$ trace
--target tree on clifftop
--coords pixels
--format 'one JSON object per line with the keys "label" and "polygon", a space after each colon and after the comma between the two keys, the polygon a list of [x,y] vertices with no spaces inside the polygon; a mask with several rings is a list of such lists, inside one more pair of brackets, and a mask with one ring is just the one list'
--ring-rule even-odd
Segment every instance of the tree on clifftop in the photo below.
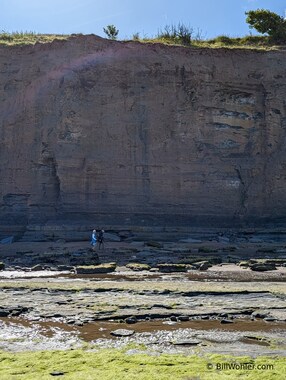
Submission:
{"label": "tree on clifftop", "polygon": [[105,28],[103,28],[104,32],[107,36],[109,39],[116,40],[118,35],[119,31],[114,25],[109,25]]}
{"label": "tree on clifftop", "polygon": [[263,33],[267,33],[273,40],[277,42],[281,42],[286,41],[286,20],[282,17],[271,11],[263,9],[252,10],[244,13],[247,15],[246,21],[250,26],[251,28],[255,28],[258,32]]}

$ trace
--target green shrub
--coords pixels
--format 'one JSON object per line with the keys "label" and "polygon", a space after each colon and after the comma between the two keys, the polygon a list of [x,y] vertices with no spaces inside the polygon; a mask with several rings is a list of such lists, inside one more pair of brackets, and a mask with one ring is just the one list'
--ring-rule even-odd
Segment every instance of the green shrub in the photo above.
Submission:
{"label": "green shrub", "polygon": [[234,39],[233,39],[229,37],[224,35],[221,35],[217,37],[213,40],[216,42],[221,43],[226,45],[230,45],[234,43]]}
{"label": "green shrub", "polygon": [[256,36],[248,35],[250,36],[246,36],[239,39],[241,44],[244,45],[249,45],[258,46],[265,45],[269,44],[269,38],[266,36]]}
{"label": "green shrub", "polygon": [[104,33],[106,34],[108,38],[112,40],[116,40],[118,35],[119,31],[114,25],[107,25],[107,27],[105,28],[103,28]]}
{"label": "green shrub", "polygon": [[139,41],[140,39],[140,37],[139,32],[137,32],[133,34],[132,39],[135,41]]}
{"label": "green shrub", "polygon": [[268,10],[262,9],[258,9],[256,10],[252,10],[244,13],[247,15],[246,21],[250,26],[250,28],[254,28],[260,33],[267,33],[274,41],[279,42],[285,42],[286,38],[286,22],[283,17],[278,15],[275,13]]}
{"label": "green shrub", "polygon": [[181,23],[177,24],[179,25],[166,25],[163,30],[160,30],[157,35],[156,38],[166,40],[171,40],[175,43],[179,43],[184,45],[188,45],[191,44],[192,36],[193,32],[193,28],[192,28]]}

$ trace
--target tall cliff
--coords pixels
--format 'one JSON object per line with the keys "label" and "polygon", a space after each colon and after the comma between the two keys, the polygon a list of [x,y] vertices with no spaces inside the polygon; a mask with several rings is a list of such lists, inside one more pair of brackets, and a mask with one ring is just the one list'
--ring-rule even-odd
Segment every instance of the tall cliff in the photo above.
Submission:
{"label": "tall cliff", "polygon": [[6,231],[8,226],[24,230],[27,226],[52,224],[87,223],[111,225],[210,226],[236,226],[286,222],[286,53],[282,51],[259,51],[232,49],[199,49],[130,42],[109,41],[95,36],[77,36],[65,41],[55,41],[50,44],[16,47],[0,46],[0,93],[1,101],[0,124],[0,231]]}

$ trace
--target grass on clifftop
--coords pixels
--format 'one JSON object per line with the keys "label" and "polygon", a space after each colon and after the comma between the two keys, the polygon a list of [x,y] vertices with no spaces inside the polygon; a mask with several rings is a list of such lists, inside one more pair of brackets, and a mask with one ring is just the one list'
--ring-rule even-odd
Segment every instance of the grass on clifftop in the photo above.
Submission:
{"label": "grass on clifftop", "polygon": [[168,45],[179,45],[187,47],[206,48],[227,48],[231,49],[235,48],[246,49],[256,49],[265,50],[280,49],[282,45],[278,45],[274,42],[269,37],[265,36],[247,36],[234,38],[223,35],[218,36],[212,39],[207,39],[195,38],[190,40],[189,43],[185,43],[179,39],[173,37],[159,36],[152,38],[141,38],[137,35],[133,36],[133,40],[144,43],[162,43]]}
{"label": "grass on clifftop", "polygon": [[44,34],[37,34],[33,32],[15,32],[11,33],[4,32],[0,33],[0,45],[11,45],[9,46],[18,45],[31,45],[37,43],[49,43],[55,40],[65,40],[69,38],[69,35]]}
{"label": "grass on clifftop", "polygon": [[[223,35],[219,36],[215,38],[206,40],[199,38],[190,39],[189,43],[185,43],[180,39],[173,37],[167,37],[163,35],[161,36],[140,38],[139,34],[135,34],[131,40],[143,43],[159,43],[169,45],[202,48],[231,48],[254,49],[266,50],[279,49],[280,47],[273,42],[268,36],[249,36],[233,38]],[[3,31],[0,35],[0,45],[6,45],[10,46],[19,45],[32,45],[36,43],[50,43],[56,40],[66,40],[75,35],[38,34],[34,32],[18,32],[8,33]],[[125,41],[131,41],[129,39]],[[82,34],[77,34],[82,36]]]}
{"label": "grass on clifftop", "polygon": [[[224,380],[246,379],[251,380],[284,380],[286,358],[260,357],[253,359],[246,357],[238,357],[219,355],[212,355],[201,357],[196,356],[174,355],[163,354],[158,356],[144,354],[139,347],[140,353],[133,354],[135,350],[133,346],[131,352],[127,350],[109,350],[89,351],[79,350],[57,351],[29,352],[14,353],[0,352],[0,380],[33,380],[37,379],[46,380],[55,377],[70,380],[92,380],[96,379],[113,380],[168,380],[172,379],[181,380],[192,380],[199,379],[209,380],[213,379]],[[222,363],[237,365],[236,369],[217,369],[217,364]],[[252,370],[240,368],[245,363],[252,366]]]}

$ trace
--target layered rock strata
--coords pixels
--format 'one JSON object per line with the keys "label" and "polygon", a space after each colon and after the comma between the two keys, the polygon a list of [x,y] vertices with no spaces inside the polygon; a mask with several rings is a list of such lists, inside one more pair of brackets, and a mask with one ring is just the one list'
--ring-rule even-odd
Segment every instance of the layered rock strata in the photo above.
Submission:
{"label": "layered rock strata", "polygon": [[77,224],[99,224],[113,226],[215,226],[230,227],[285,222],[286,200],[286,156],[285,152],[286,124],[286,67],[285,52],[235,49],[199,49],[130,42],[109,41],[95,36],[75,36],[67,40],[31,46],[0,47],[0,171],[0,229],[3,236],[9,229],[24,233],[26,229]]}

